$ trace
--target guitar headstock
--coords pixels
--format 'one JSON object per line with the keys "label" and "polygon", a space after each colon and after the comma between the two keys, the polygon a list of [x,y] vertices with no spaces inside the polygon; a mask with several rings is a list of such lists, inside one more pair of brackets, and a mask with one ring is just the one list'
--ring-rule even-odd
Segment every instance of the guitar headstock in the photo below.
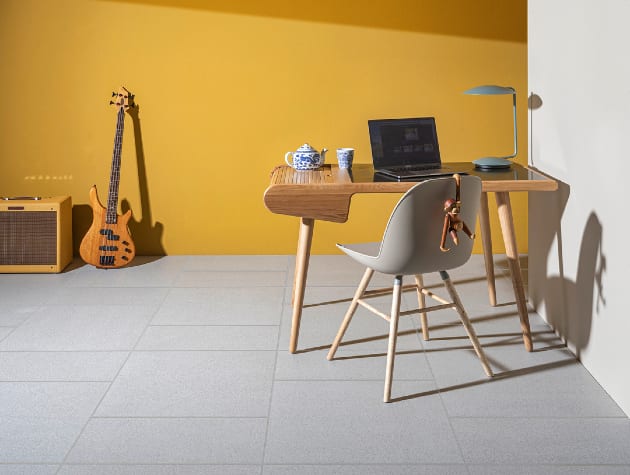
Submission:
{"label": "guitar headstock", "polygon": [[116,98],[115,99],[110,100],[110,104],[115,105],[120,111],[121,107],[125,111],[131,108],[135,107],[134,100],[134,95],[128,91],[125,87],[121,86],[118,92],[112,92],[112,98]]}

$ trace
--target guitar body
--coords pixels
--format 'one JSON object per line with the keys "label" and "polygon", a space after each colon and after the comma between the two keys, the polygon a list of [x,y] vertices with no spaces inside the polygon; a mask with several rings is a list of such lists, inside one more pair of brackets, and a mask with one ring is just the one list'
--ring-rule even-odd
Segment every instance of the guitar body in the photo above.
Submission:
{"label": "guitar body", "polygon": [[135,256],[135,247],[128,229],[128,223],[132,214],[130,209],[123,215],[117,215],[114,223],[108,223],[107,210],[101,203],[98,197],[96,185],[90,189],[89,197],[93,213],[93,221],[80,246],[80,256],[87,263],[100,268],[117,268],[128,264]]}

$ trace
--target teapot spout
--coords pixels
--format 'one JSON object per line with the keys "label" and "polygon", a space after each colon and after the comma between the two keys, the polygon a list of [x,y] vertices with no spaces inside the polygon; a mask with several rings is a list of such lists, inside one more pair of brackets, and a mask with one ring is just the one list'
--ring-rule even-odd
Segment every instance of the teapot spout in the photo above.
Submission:
{"label": "teapot spout", "polygon": [[327,151],[327,149],[326,148],[322,148],[320,155],[319,165],[320,167],[324,165],[325,161],[325,155]]}

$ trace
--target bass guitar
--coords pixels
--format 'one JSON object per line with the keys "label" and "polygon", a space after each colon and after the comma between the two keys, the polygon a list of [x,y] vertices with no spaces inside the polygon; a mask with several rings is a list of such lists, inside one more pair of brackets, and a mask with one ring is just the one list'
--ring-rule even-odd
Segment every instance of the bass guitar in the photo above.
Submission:
{"label": "bass guitar", "polygon": [[89,193],[90,202],[93,212],[93,221],[82,241],[79,249],[81,258],[87,263],[100,268],[116,268],[121,267],[131,262],[135,255],[135,247],[129,232],[128,223],[131,217],[131,209],[123,215],[117,215],[118,195],[120,176],[121,154],[125,112],[134,106],[133,100],[134,96],[122,86],[117,93],[111,93],[115,99],[110,101],[118,110],[108,196],[107,207],[103,206],[98,197],[96,185],[92,186]]}

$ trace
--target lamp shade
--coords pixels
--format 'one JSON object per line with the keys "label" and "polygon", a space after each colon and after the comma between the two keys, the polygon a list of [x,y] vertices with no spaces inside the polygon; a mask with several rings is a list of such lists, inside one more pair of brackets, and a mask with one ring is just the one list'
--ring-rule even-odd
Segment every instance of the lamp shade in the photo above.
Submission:
{"label": "lamp shade", "polygon": [[477,168],[488,170],[509,168],[512,165],[509,159],[514,158],[517,154],[517,133],[516,110],[516,93],[515,88],[495,85],[482,85],[465,91],[464,94],[471,95],[512,95],[513,109],[514,150],[511,155],[499,157],[485,157],[474,160],[473,162]]}
{"label": "lamp shade", "polygon": [[472,88],[464,92],[464,94],[475,95],[497,95],[516,94],[515,88],[493,85],[485,85]]}

